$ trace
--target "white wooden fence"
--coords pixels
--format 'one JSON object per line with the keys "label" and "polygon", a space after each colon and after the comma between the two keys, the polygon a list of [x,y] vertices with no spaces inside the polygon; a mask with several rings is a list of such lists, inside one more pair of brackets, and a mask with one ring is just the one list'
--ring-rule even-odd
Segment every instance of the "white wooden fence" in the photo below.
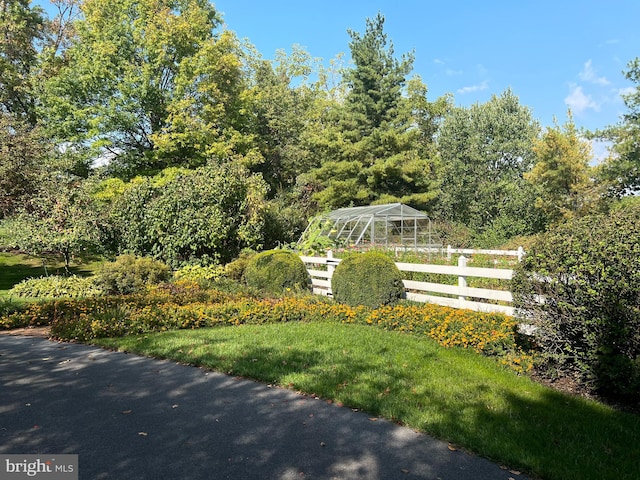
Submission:
{"label": "white wooden fence", "polygon": [[[456,276],[458,280],[456,285],[407,280],[403,280],[407,299],[415,301],[486,312],[498,312],[510,315],[514,315],[514,309],[511,305],[513,298],[510,291],[467,287],[467,281],[468,277],[476,277],[507,280],[511,280],[514,270],[506,269],[471,267],[467,266],[467,258],[462,254],[458,260],[458,266],[426,264],[402,263],[396,262],[398,270],[408,272],[418,272]],[[329,251],[327,257],[300,256],[306,266],[312,280],[314,293],[331,297],[331,279],[335,268],[341,260],[333,257]],[[501,303],[491,303],[497,301]]]}

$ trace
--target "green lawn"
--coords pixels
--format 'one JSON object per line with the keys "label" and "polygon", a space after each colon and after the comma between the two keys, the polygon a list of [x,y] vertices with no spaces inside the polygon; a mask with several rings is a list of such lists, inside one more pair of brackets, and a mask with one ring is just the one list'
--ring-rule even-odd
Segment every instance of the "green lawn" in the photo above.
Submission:
{"label": "green lawn", "polygon": [[151,356],[171,359],[298,390],[391,419],[446,440],[508,466],[545,479],[571,480],[640,479],[640,417],[619,412],[595,402],[567,396],[544,387],[499,366],[495,361],[464,350],[443,348],[428,339],[394,332],[387,332],[373,327],[322,323],[290,323],[165,332],[160,334],[101,340],[98,344]]}
{"label": "green lawn", "polygon": [[[64,274],[64,263],[51,259],[44,259],[22,254],[8,253],[0,252],[0,300],[8,298],[8,292],[14,285],[27,278],[32,278],[55,274]],[[100,261],[92,260],[71,266],[71,272],[78,275],[90,275],[97,267]]]}

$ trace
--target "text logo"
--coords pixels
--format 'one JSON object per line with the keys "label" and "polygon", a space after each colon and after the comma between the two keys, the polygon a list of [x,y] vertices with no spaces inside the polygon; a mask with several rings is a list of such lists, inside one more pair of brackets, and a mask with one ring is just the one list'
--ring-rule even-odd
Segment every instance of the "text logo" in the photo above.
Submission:
{"label": "text logo", "polygon": [[55,480],[78,480],[78,455],[26,455],[12,454],[10,455],[0,455],[0,480],[7,480],[30,479]]}

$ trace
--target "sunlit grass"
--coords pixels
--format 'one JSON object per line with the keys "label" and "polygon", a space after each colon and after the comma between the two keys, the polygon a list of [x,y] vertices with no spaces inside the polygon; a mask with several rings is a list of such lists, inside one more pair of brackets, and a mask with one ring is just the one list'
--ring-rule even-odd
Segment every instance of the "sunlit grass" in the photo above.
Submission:
{"label": "sunlit grass", "polygon": [[[64,265],[61,261],[49,258],[42,258],[21,254],[4,252],[0,252],[0,300],[7,299],[9,296],[8,292],[14,285],[27,278],[35,278],[48,275],[64,273]],[[78,275],[88,275],[94,272],[100,262],[93,259],[92,260],[74,264],[71,267],[71,272]],[[13,299],[18,301],[21,299]]]}
{"label": "sunlit grass", "polygon": [[640,472],[640,417],[619,412],[592,401],[566,396],[537,384],[500,366],[493,360],[465,350],[441,347],[429,339],[358,325],[343,325],[335,323],[293,323],[166,332],[138,337],[101,340],[99,344],[146,355],[171,359],[290,388],[382,416],[429,433],[514,468],[548,479],[637,479]]}

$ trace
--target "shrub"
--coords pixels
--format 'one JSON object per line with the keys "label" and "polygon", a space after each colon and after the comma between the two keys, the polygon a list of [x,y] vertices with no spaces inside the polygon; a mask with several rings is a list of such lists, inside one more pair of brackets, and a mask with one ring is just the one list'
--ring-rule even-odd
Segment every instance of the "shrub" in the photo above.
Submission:
{"label": "shrub", "polygon": [[334,298],[339,302],[354,306],[362,305],[374,308],[384,305],[394,304],[404,296],[404,287],[401,273],[390,258],[379,252],[366,252],[346,257],[336,268],[332,278],[331,285]]}
{"label": "shrub", "polygon": [[223,277],[225,273],[224,267],[217,265],[202,266],[198,265],[190,265],[181,268],[174,273],[174,279],[182,281],[191,281],[196,283],[203,288],[208,288]]}
{"label": "shrub", "polygon": [[242,280],[246,266],[251,258],[256,255],[256,252],[250,249],[243,249],[238,257],[230,263],[226,264],[224,268],[225,276],[230,279],[240,282]]}
{"label": "shrub", "polygon": [[549,373],[577,376],[588,386],[603,394],[640,396],[640,297],[638,287],[640,280],[640,204],[614,213],[611,217],[596,215],[573,220],[555,228],[540,237],[517,268],[512,284],[515,304],[524,322],[535,325],[535,339],[544,353],[544,369]]}
{"label": "shrub", "polygon": [[99,296],[103,293],[92,278],[79,277],[74,275],[69,277],[53,275],[45,277],[26,279],[15,285],[9,292],[9,296],[37,298],[59,298],[63,297],[74,298]]}
{"label": "shrub", "polygon": [[243,279],[247,285],[276,295],[281,294],[288,290],[298,291],[309,290],[310,280],[309,275],[304,264],[298,255],[290,251],[284,250],[271,250],[254,255],[248,262],[244,272]]}
{"label": "shrub", "polygon": [[160,283],[168,280],[171,276],[171,272],[168,266],[161,262],[147,257],[140,258],[130,255],[121,255],[113,262],[109,262],[102,265],[96,274],[96,283],[100,287],[108,294],[130,294],[146,286]]}
{"label": "shrub", "polygon": [[218,165],[211,165],[191,170],[166,170],[156,177],[148,178],[130,186],[115,203],[111,211],[118,244],[128,251],[140,255],[149,255],[162,260],[173,267],[191,263],[226,263],[236,256],[243,247],[257,247],[263,244],[265,196],[267,187],[261,176],[250,172],[238,162],[229,162]]}

